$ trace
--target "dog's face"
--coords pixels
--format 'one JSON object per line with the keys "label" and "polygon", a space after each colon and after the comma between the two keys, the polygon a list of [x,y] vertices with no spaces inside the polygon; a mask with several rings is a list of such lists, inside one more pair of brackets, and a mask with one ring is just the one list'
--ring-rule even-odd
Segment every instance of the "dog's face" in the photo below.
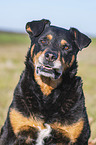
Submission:
{"label": "dog's face", "polygon": [[87,47],[91,41],[88,37],[80,32],[76,29],[74,28],[70,28],[70,30],[68,30],[61,28],[53,26],[50,26],[50,22],[48,20],[44,20],[44,19],[40,21],[34,21],[27,23],[26,28],[26,29],[30,36],[31,40],[31,47],[30,54],[31,52],[31,57],[33,61],[36,73],[40,76],[44,76],[55,80],[60,78],[66,71],[68,68],[72,67],[73,64],[76,60],[76,56],[79,50],[82,50],[82,48]]}

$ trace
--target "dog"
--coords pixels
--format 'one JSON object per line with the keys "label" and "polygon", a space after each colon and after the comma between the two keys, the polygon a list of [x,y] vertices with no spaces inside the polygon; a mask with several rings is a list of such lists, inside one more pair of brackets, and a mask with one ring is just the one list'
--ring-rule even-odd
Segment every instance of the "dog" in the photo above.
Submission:
{"label": "dog", "polygon": [[82,85],[82,81],[81,77],[76,76],[77,70],[77,56],[78,52],[87,47],[91,43],[91,39],[81,32],[75,28],[71,28],[67,30],[63,28],[51,25],[49,20],[44,19],[36,21],[28,22],[26,25],[26,30],[31,40],[31,45],[27,53],[25,64],[25,69],[22,73],[18,84],[15,89],[13,99],[11,104],[9,108],[7,118],[1,130],[0,139],[0,145],[88,145],[88,140],[90,136],[90,128],[87,114],[85,104],[85,98],[83,92]]}

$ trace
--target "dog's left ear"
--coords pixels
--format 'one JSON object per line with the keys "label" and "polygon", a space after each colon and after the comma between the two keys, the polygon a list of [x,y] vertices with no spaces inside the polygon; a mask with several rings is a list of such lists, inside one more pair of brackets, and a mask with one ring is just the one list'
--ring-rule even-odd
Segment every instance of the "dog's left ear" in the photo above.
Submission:
{"label": "dog's left ear", "polygon": [[40,35],[43,31],[45,28],[46,27],[50,25],[50,21],[45,19],[41,19],[43,20],[29,22],[26,24],[26,28],[27,34],[28,32],[31,37],[36,37]]}
{"label": "dog's left ear", "polygon": [[80,50],[81,50],[86,47],[91,43],[91,39],[87,36],[79,31],[75,28],[70,28],[70,30],[69,30],[72,38],[76,45],[79,49]]}

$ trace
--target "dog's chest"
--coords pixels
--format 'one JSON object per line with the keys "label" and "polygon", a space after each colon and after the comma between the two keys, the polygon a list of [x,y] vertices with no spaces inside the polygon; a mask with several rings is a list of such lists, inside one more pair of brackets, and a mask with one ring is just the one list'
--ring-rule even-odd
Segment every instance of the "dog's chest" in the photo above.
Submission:
{"label": "dog's chest", "polygon": [[[30,132],[32,135],[32,132],[34,137],[34,134],[37,134],[35,140],[36,140],[36,144],[38,145],[42,145],[44,144],[44,140],[50,138],[54,139],[53,138],[53,135],[56,139],[61,133],[62,139],[63,137],[69,139],[72,143],[76,142],[76,140],[79,136],[81,133],[83,128],[84,122],[82,118],[77,121],[77,122],[70,125],[66,124],[65,125],[58,122],[56,122],[48,124],[43,121],[45,120],[41,120],[35,117],[31,116],[28,118],[24,116],[19,112],[14,109],[11,109],[10,114],[10,121],[14,132],[17,137],[20,133],[25,132],[27,132],[27,134],[29,133],[28,137],[30,137]],[[32,140],[30,138],[26,140],[26,141],[30,140],[28,141]],[[54,130],[55,134],[51,132],[53,132]],[[32,131],[29,131],[30,130]]]}

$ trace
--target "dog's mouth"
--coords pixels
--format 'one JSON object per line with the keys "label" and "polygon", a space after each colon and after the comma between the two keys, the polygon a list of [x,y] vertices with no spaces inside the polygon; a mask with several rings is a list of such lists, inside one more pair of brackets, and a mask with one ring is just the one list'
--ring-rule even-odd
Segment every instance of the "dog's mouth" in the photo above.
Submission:
{"label": "dog's mouth", "polygon": [[53,68],[49,66],[39,65],[41,66],[37,66],[36,69],[36,73],[39,75],[52,78],[53,79],[59,79],[60,78],[62,74],[62,70],[60,69]]}

